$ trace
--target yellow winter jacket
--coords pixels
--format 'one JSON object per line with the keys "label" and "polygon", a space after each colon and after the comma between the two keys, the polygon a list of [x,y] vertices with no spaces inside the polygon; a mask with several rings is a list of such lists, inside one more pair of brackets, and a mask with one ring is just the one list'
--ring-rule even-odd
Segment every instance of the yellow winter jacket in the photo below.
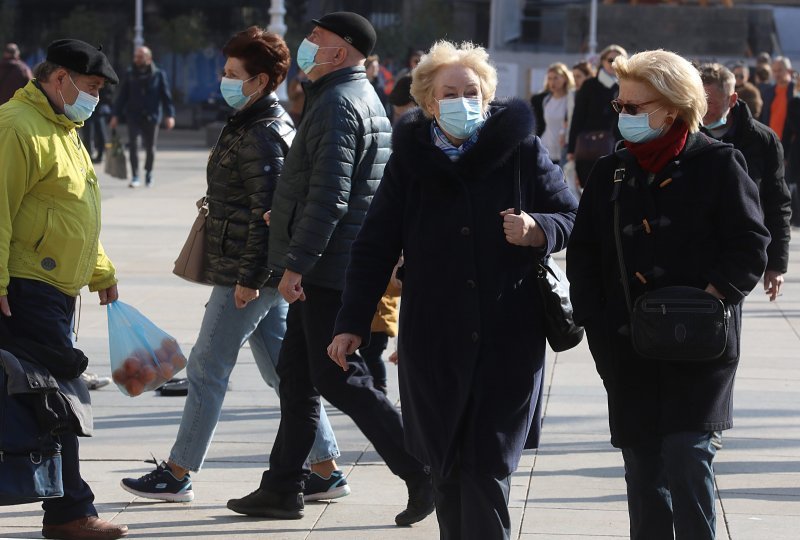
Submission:
{"label": "yellow winter jacket", "polygon": [[100,226],[100,195],[97,178],[90,159],[77,134],[77,128],[82,126],[55,112],[44,93],[33,80],[18,91],[10,101],[0,107],[0,296],[6,295],[10,276],[37,280],[50,284],[67,295],[76,296],[87,283],[92,291],[102,290],[116,284],[115,270],[99,242]]}

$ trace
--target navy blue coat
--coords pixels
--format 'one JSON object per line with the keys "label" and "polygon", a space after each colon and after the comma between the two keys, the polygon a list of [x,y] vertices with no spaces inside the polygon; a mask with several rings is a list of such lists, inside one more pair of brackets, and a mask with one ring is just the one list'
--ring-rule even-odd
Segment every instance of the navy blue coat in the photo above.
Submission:
{"label": "navy blue coat", "polygon": [[125,116],[128,123],[142,123],[159,124],[165,115],[174,118],[176,114],[170,87],[165,72],[157,67],[154,63],[151,63],[147,73],[139,74],[133,66],[128,69],[118,91],[113,110],[115,116]]}
{"label": "navy blue coat", "polygon": [[[559,168],[552,164],[534,131],[532,113],[526,103],[517,99],[494,104],[475,144],[453,163],[431,141],[431,121],[419,111],[406,115],[393,134],[393,153],[351,252],[341,310],[334,333],[353,333],[369,339],[370,321],[399,255],[403,252],[405,260],[398,341],[400,388],[407,449],[418,459],[444,473],[459,459],[462,467],[488,474],[507,475],[515,470],[530,430],[536,445],[540,419],[535,415],[539,392],[533,381],[541,379],[545,355],[541,300],[532,271],[537,258],[565,247],[577,207]],[[539,249],[511,245],[505,240],[500,212],[514,206],[514,153],[521,148],[523,210],[528,211],[546,235],[546,245]]]}
{"label": "navy blue coat", "polygon": [[[744,156],[730,145],[712,140],[700,133],[690,134],[683,151],[648,183],[648,174],[639,167],[634,157],[625,148],[597,161],[583,194],[567,252],[567,272],[576,322],[583,325],[596,366],[607,391],[612,445],[626,448],[673,432],[722,430],[732,427],[732,395],[734,378],[740,355],[741,308],[744,298],[758,282],[766,266],[769,235],[763,223],[757,186],[747,175]],[[612,191],[614,170],[624,161],[627,175],[619,193],[621,242],[632,300],[654,288],[676,285],[705,288],[710,282],[724,295],[733,312],[725,354],[715,361],[694,363],[646,360],[634,353],[629,335],[629,317],[621,282],[614,237]],[[634,277],[636,271],[646,278],[647,284]],[[642,223],[646,218],[650,233]]]}

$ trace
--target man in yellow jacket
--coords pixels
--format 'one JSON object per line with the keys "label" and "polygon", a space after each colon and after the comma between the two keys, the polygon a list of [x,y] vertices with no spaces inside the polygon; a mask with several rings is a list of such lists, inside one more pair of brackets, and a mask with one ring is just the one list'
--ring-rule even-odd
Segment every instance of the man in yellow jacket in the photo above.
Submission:
{"label": "man in yellow jacket", "polygon": [[[100,303],[104,305],[117,299],[117,282],[114,268],[100,244],[100,191],[91,160],[77,132],[97,104],[99,90],[108,82],[118,84],[118,78],[104,54],[95,47],[78,40],[66,39],[53,42],[48,48],[46,61],[36,67],[33,79],[0,108],[0,326],[5,335],[21,339],[35,339],[38,343],[59,350],[72,350],[71,329],[76,297],[84,285],[99,293]],[[127,528],[99,519],[93,504],[94,494],[80,476],[77,435],[69,433],[61,436],[64,496],[43,501],[44,514],[42,535],[46,538],[73,539],[114,539],[127,535]]]}

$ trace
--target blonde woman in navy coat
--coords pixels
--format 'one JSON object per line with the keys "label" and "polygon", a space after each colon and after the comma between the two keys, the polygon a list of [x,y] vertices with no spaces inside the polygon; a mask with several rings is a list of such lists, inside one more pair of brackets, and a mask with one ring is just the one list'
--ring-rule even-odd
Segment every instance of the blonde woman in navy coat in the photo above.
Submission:
{"label": "blonde woman in navy coat", "polygon": [[[437,516],[442,539],[509,539],[511,527],[507,508],[511,475],[516,468],[530,431],[535,445],[541,420],[537,413],[545,353],[541,303],[533,269],[540,258],[565,247],[576,213],[576,202],[534,132],[533,116],[527,103],[515,99],[492,103],[498,78],[485,50],[469,43],[457,45],[441,40],[425,55],[413,73],[411,93],[421,108],[403,118],[393,133],[393,153],[359,235],[352,248],[342,306],[328,354],[345,369],[347,358],[369,335],[372,315],[401,251],[405,257],[398,346],[400,384],[406,444],[414,456],[432,468]],[[520,155],[522,214],[515,216],[515,156]]]}

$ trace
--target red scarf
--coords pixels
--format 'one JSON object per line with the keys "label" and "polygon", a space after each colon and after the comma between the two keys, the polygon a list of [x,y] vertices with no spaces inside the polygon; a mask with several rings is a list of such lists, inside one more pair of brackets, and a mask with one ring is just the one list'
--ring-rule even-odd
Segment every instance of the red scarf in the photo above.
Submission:
{"label": "red scarf", "polygon": [[688,126],[682,120],[678,119],[666,134],[650,141],[643,143],[632,143],[628,141],[624,143],[626,147],[636,158],[640,166],[645,170],[651,173],[658,173],[666,164],[680,153],[684,147],[688,136]]}

